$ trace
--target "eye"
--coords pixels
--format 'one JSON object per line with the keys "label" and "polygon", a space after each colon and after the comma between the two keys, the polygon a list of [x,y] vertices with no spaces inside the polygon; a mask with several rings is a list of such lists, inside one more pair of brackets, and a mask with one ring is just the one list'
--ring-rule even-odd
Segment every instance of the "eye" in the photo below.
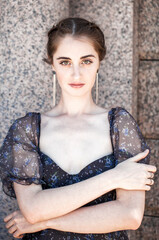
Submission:
{"label": "eye", "polygon": [[88,65],[94,62],[92,62],[92,61],[87,59],[88,60],[85,60],[81,63],[84,64]]}
{"label": "eye", "polygon": [[72,64],[68,61],[63,61],[61,62],[60,63],[60,64],[66,66],[70,65]]}

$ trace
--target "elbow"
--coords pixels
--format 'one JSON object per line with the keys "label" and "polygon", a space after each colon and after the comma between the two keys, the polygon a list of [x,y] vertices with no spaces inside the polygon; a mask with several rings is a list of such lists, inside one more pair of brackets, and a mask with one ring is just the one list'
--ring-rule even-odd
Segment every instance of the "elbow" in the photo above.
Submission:
{"label": "elbow", "polygon": [[23,215],[30,224],[34,224],[38,222],[39,220],[40,222],[39,218],[39,214],[36,214],[40,211],[38,211],[32,207],[31,206],[29,207],[30,206],[25,206],[25,208],[21,209],[21,211]]}
{"label": "elbow", "polygon": [[32,214],[27,214],[26,217],[27,221],[31,224],[34,224],[38,222],[39,221],[37,217],[36,217],[34,213]]}
{"label": "elbow", "polygon": [[131,212],[131,222],[130,220],[131,224],[130,225],[131,229],[129,230],[137,230],[141,225],[143,217],[143,213],[138,209],[133,209]]}
{"label": "elbow", "polygon": [[142,222],[137,219],[133,218],[131,221],[130,231],[131,230],[136,230],[140,227],[141,223]]}

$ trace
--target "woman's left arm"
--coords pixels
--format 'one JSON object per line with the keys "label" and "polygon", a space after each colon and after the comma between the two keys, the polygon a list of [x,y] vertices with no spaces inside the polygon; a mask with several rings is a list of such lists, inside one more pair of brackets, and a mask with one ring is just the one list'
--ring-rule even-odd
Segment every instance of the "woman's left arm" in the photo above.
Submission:
{"label": "woman's left arm", "polygon": [[92,206],[87,207],[83,207],[68,214],[58,218],[49,220],[45,222],[47,228],[52,228],[57,230],[73,232],[82,233],[94,233],[98,234],[105,233],[122,230],[129,230],[127,229],[133,230],[137,229],[140,225],[143,217],[145,201],[145,191],[130,191],[121,189],[117,189],[117,199],[113,201],[103,203]]}
{"label": "woman's left arm", "polygon": [[145,191],[130,191],[121,189],[117,189],[117,199],[113,201],[103,203],[91,206],[85,207],[80,208],[72,212],[67,214],[60,217],[33,224],[28,223],[27,221],[19,211],[15,212],[11,214],[5,218],[6,226],[13,235],[15,237],[20,237],[21,234],[35,232],[50,228],[62,231],[74,232],[79,233],[94,233],[98,234],[105,233],[122,230],[128,230],[126,229],[135,230],[140,226],[143,216],[145,200]]}

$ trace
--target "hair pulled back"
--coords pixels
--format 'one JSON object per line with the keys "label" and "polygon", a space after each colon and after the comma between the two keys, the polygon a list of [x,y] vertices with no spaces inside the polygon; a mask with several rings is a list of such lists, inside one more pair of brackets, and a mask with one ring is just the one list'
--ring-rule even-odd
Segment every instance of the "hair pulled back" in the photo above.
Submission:
{"label": "hair pulled back", "polygon": [[77,18],[69,17],[70,18],[65,18],[61,20],[48,31],[47,53],[48,57],[49,58],[44,58],[43,60],[49,64],[53,65],[53,55],[55,52],[58,46],[60,39],[65,37],[68,33],[72,36],[77,37],[83,36],[87,37],[91,40],[96,51],[98,53],[99,59],[101,62],[103,60],[106,54],[106,49],[104,35],[98,25],[85,19],[81,18]]}

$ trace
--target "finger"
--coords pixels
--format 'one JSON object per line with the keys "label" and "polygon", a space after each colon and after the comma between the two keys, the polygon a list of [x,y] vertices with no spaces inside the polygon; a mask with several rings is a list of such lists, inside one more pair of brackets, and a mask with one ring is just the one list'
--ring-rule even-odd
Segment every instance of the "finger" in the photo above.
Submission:
{"label": "finger", "polygon": [[13,237],[14,237],[18,239],[23,239],[21,238],[25,235],[16,236],[14,232]]}
{"label": "finger", "polygon": [[146,157],[149,152],[149,149],[147,149],[143,152],[139,153],[130,159],[132,161],[136,162]]}
{"label": "finger", "polygon": [[14,225],[10,228],[9,228],[8,232],[12,234],[13,233],[17,230],[16,226]]}
{"label": "finger", "polygon": [[145,189],[146,191],[150,191],[151,190],[151,186],[147,185],[145,185]]}
{"label": "finger", "polygon": [[148,172],[148,178],[154,178],[154,173],[152,172]]}
{"label": "finger", "polygon": [[16,216],[17,212],[18,211],[15,211],[5,217],[4,220],[4,222],[6,222],[15,216]]}
{"label": "finger", "polygon": [[25,236],[23,235],[19,235],[17,232],[17,230],[13,235],[13,237],[18,238],[22,239],[21,238]]}
{"label": "finger", "polygon": [[14,232],[13,236],[16,238],[23,238],[21,237],[25,236],[20,233],[19,233],[18,229],[16,232]]}
{"label": "finger", "polygon": [[150,165],[145,164],[148,171],[154,173],[158,170],[157,169],[156,166]]}
{"label": "finger", "polygon": [[147,179],[146,182],[147,185],[153,185],[154,184],[154,180],[152,179]]}
{"label": "finger", "polygon": [[6,228],[9,228],[14,225],[14,224],[13,220],[9,220],[11,221],[8,221],[6,225],[5,224]]}
{"label": "finger", "polygon": [[18,239],[19,238],[23,238],[25,236],[23,235],[19,235]]}
{"label": "finger", "polygon": [[8,215],[4,218],[4,222],[8,222],[11,218],[12,220],[13,214],[13,213],[12,213]]}
{"label": "finger", "polygon": [[[156,166],[146,164],[142,163],[140,163],[140,166],[144,166],[146,171],[150,172],[151,173],[155,173],[157,170]],[[148,177],[151,175],[147,174]]]}

